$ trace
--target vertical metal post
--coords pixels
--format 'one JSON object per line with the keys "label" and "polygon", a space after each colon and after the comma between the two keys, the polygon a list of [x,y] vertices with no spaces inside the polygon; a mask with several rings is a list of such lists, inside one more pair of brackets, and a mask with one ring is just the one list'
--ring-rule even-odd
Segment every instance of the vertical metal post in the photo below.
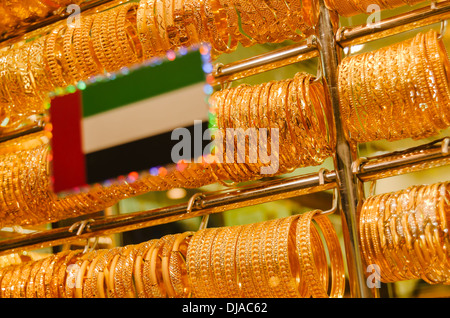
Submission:
{"label": "vertical metal post", "polygon": [[344,236],[351,297],[358,298],[369,298],[373,297],[371,290],[367,286],[359,245],[357,223],[358,191],[358,181],[352,171],[352,154],[350,145],[345,137],[340,115],[338,85],[338,70],[339,60],[331,13],[325,6],[323,0],[319,0],[319,19],[316,33],[322,66],[323,74],[331,104],[334,116],[336,139],[336,152],[334,160],[335,168],[337,175],[337,182],[340,193],[340,209]]}

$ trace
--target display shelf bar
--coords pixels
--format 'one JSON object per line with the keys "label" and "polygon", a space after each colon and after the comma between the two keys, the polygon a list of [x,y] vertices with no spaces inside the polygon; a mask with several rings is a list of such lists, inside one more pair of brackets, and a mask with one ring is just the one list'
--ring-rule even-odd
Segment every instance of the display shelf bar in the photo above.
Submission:
{"label": "display shelf bar", "polygon": [[220,64],[217,65],[213,74],[214,80],[213,85],[236,80],[272,70],[278,68],[310,59],[318,56],[319,54],[315,45],[304,40],[303,42],[285,47],[262,54],[246,59],[224,65]]}
{"label": "display shelf bar", "polygon": [[35,126],[29,129],[16,132],[13,134],[6,135],[4,136],[0,136],[0,143],[2,143],[11,140],[21,137],[38,132],[44,130],[44,127],[42,126]]}
{"label": "display shelf bar", "polygon": [[375,40],[398,34],[407,31],[434,24],[450,18],[450,1],[438,2],[425,7],[414,10],[392,17],[380,20],[380,21],[368,24],[352,27],[341,27],[336,34],[336,38],[339,45],[343,47],[353,45],[366,43]]}
{"label": "display shelf bar", "polygon": [[435,168],[450,164],[450,153],[449,151],[450,137],[446,137],[421,146],[407,149],[403,151],[398,151],[381,156],[373,157],[368,159],[364,158],[359,162],[354,162],[353,170],[360,180],[366,182],[413,172],[421,171],[426,169]]}
{"label": "display shelf bar", "polygon": [[90,225],[87,231],[79,235],[69,231],[70,226],[42,232],[18,236],[17,238],[0,242],[0,254],[11,253],[60,245],[74,239],[87,238],[119,233],[177,221],[194,217],[212,214],[243,207],[279,200],[331,189],[336,187],[334,172],[323,172],[296,177],[280,179],[266,182],[262,182],[250,187],[237,188],[233,190],[205,195],[201,200],[201,205],[195,204],[191,212],[187,212],[190,202],[152,210],[96,219]]}

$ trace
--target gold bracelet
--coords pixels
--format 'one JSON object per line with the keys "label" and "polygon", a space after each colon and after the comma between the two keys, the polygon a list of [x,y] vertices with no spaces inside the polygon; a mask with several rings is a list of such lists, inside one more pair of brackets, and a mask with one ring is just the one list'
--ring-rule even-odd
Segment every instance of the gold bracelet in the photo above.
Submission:
{"label": "gold bracelet", "polygon": [[162,52],[166,52],[171,49],[167,32],[165,20],[165,3],[161,0],[155,0],[155,5],[154,3],[155,8],[154,12],[155,16],[155,22],[158,32],[157,34],[160,41],[159,44]]}
{"label": "gold bracelet", "polygon": [[212,271],[214,275],[214,282],[211,293],[215,294],[213,297],[221,298],[225,298],[227,296],[227,292],[224,287],[226,283],[226,279],[224,269],[225,258],[224,258],[226,243],[228,242],[230,235],[233,230],[231,227],[225,227],[217,234],[212,247],[211,254]]}
{"label": "gold bracelet", "polygon": [[190,40],[189,38],[187,29],[184,23],[184,18],[185,14],[184,9],[184,1],[182,0],[173,0],[173,11],[172,13],[176,36],[176,42],[180,44],[178,45],[181,47],[186,47],[190,45]]}
{"label": "gold bracelet", "polygon": [[54,285],[52,281],[54,277],[57,277],[56,273],[57,273],[56,269],[58,268],[59,264],[70,251],[64,251],[53,255],[52,260],[47,269],[46,270],[44,277],[45,293],[46,298],[56,298],[57,296],[57,290],[54,289]]}
{"label": "gold bracelet", "polygon": [[300,262],[302,269],[303,276],[313,297],[343,297],[345,286],[345,281],[343,259],[342,254],[337,236],[329,221],[326,216],[319,216],[315,218],[318,224],[321,229],[329,249],[333,278],[331,291],[329,296],[316,267],[314,258],[314,254],[311,242],[311,232],[312,220],[316,215],[321,213],[321,211],[315,210],[302,215],[298,222],[296,232],[297,244],[297,248],[300,255]]}
{"label": "gold bracelet", "polygon": [[42,265],[36,275],[35,283],[36,297],[39,298],[46,298],[46,297],[45,274],[49,267],[51,263],[54,259],[54,255],[53,255],[46,257],[43,262]]}
{"label": "gold bracelet", "polygon": [[[131,286],[126,286],[125,285],[124,275],[127,270],[125,262],[131,253],[132,255],[134,250],[134,245],[128,245],[123,247],[118,255],[117,263],[115,264],[114,269],[114,293],[117,298],[121,298],[130,297],[126,294],[131,290]],[[126,287],[129,287],[130,289],[126,289]]]}
{"label": "gold bracelet", "polygon": [[54,290],[57,290],[57,296],[55,296],[59,298],[63,298],[66,296],[65,293],[65,285],[67,281],[67,272],[69,271],[69,267],[76,263],[81,253],[81,251],[79,250],[75,250],[68,253],[63,262],[60,266],[58,270],[58,273],[54,276],[53,281]]}
{"label": "gold bracelet", "polygon": [[12,272],[11,278],[8,289],[9,289],[9,292],[10,298],[18,298],[20,291],[18,283],[21,275],[21,273],[23,266],[22,264],[18,264]]}
{"label": "gold bracelet", "polygon": [[184,0],[183,3],[183,16],[184,26],[186,30],[187,34],[188,40],[189,45],[196,45],[200,44],[200,41],[198,31],[195,24],[194,11],[195,9],[193,4],[193,0]]}
{"label": "gold bracelet", "polygon": [[298,220],[300,216],[298,215],[294,215],[283,219],[280,224],[277,236],[277,240],[278,260],[280,268],[280,276],[284,292],[284,297],[295,298],[300,297],[299,287],[298,289],[296,278],[298,278],[300,274],[300,265],[296,256],[295,233]]}
{"label": "gold bracelet", "polygon": [[212,268],[211,257],[211,250],[214,240],[216,236],[219,231],[219,228],[212,228],[205,231],[200,248],[197,249],[196,258],[196,266],[198,266],[197,275],[197,281],[202,283],[197,285],[196,297],[210,297],[214,296],[210,292],[210,288],[213,284],[213,278],[211,274],[213,274]]}
{"label": "gold bracelet", "polygon": [[319,226],[325,239],[330,255],[330,260],[332,276],[332,284],[330,294],[330,298],[343,298],[345,291],[345,274],[344,261],[341,248],[338,237],[334,229],[332,224],[327,216],[319,216],[321,215],[315,217],[315,220]]}
{"label": "gold bracelet", "polygon": [[251,237],[253,237],[254,229],[258,224],[248,224],[243,227],[238,238],[236,249],[236,260],[237,279],[239,283],[239,294],[244,298],[255,298],[257,289],[256,290],[252,275],[251,258],[249,255],[251,251],[251,245],[252,241]]}
{"label": "gold bracelet", "polygon": [[[23,265],[22,272],[21,270],[21,275],[19,285],[19,295],[18,297],[22,298],[26,298],[26,290],[29,279],[30,279],[31,269],[34,263],[30,261]],[[1,273],[0,276],[1,278]]]}
{"label": "gold bracelet", "polygon": [[433,30],[431,30],[425,34],[425,40],[427,53],[427,57],[430,61],[428,66],[431,67],[436,78],[435,86],[437,89],[437,93],[440,98],[439,107],[440,109],[439,114],[446,125],[439,127],[440,129],[448,127],[450,119],[447,115],[445,107],[450,100],[450,89],[447,81],[448,73],[450,69],[450,64],[446,50],[442,40],[438,40],[437,33]]}
{"label": "gold bracelet", "polygon": [[136,259],[135,273],[135,278],[138,295],[139,298],[145,298],[154,297],[150,288],[150,279],[149,275],[146,275],[147,271],[145,271],[149,266],[150,262],[150,258],[153,250],[156,246],[159,240],[155,239],[149,241],[147,245],[143,246],[138,255]]}
{"label": "gold bracelet", "polygon": [[102,30],[103,20],[106,14],[105,12],[101,12],[101,13],[93,15],[93,19],[91,31],[91,36],[90,36],[93,49],[95,53],[94,56],[96,56],[99,62],[101,69],[107,70],[108,65],[108,59],[106,55],[106,50],[103,48],[105,44],[102,43],[102,37],[101,32]]}
{"label": "gold bracelet", "polygon": [[105,20],[104,21],[104,25],[103,34],[105,43],[106,43],[104,48],[107,52],[106,55],[109,56],[110,69],[114,72],[118,71],[122,67],[126,65],[127,56],[124,56],[120,46],[120,42],[117,35],[116,23],[120,10],[124,6],[120,6],[107,11]]}
{"label": "gold bracelet", "polygon": [[251,264],[251,270],[256,288],[257,297],[264,298],[272,297],[272,293],[266,277],[265,262],[263,261],[264,257],[264,240],[266,236],[268,227],[267,226],[267,221],[263,222],[259,222],[254,229],[254,234],[252,238],[250,250]]}
{"label": "gold bracelet", "polygon": [[[130,22],[129,13],[133,17],[137,11],[139,5],[136,3],[128,3],[119,7],[118,8],[118,13],[116,18],[115,27],[115,35],[116,39],[119,43],[119,47],[121,48],[121,51],[124,56],[124,61],[120,64],[123,66],[132,66],[140,61],[138,52],[131,47],[128,37],[131,35],[127,31],[127,27],[129,27]],[[135,21],[135,18],[131,19]]]}
{"label": "gold bracelet", "polygon": [[281,221],[280,219],[277,219],[266,222],[267,229],[266,236],[263,243],[262,253],[264,258],[263,262],[265,277],[268,285],[271,291],[271,297],[279,298],[283,296],[280,292],[280,279],[278,276],[278,264],[276,259],[275,242],[276,235],[278,226]]}
{"label": "gold bracelet", "polygon": [[174,291],[173,297],[180,298],[186,298],[190,293],[190,288],[187,277],[186,259],[187,249],[191,238],[194,233],[189,231],[178,236],[172,248],[169,262],[170,282]]}
{"label": "gold bracelet", "polygon": [[137,15],[136,19],[137,21],[136,25],[139,39],[141,43],[143,51],[143,59],[146,60],[150,59],[152,57],[156,56],[156,50],[153,46],[150,31],[147,25],[147,19],[148,1],[143,0],[139,2],[139,7],[137,11]]}
{"label": "gold bracelet", "polygon": [[57,87],[64,87],[66,84],[62,76],[61,72],[61,68],[59,64],[56,60],[56,56],[55,52],[56,46],[56,39],[59,35],[59,33],[63,30],[64,26],[60,25],[62,26],[57,27],[49,34],[44,37],[44,55],[45,67],[50,75],[50,79],[52,83],[52,90]]}
{"label": "gold bracelet", "polygon": [[13,266],[8,266],[4,272],[1,283],[1,293],[0,291],[1,298],[10,298],[10,294],[11,290],[10,284],[14,270],[19,266],[17,265],[11,265]]}
{"label": "gold bracelet", "polygon": [[178,238],[182,234],[175,234],[166,241],[162,250],[161,257],[161,265],[162,279],[162,283],[166,292],[166,297],[173,298],[175,295],[175,291],[171,283],[171,276],[169,268],[171,253],[174,245]]}

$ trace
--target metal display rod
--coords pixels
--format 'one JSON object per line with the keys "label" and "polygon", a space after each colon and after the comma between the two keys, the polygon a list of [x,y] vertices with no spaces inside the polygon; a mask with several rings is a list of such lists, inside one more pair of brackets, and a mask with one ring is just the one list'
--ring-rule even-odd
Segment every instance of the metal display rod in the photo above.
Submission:
{"label": "metal display rod", "polygon": [[340,55],[340,51],[337,45],[334,32],[331,13],[326,7],[323,0],[319,0],[320,8],[319,20],[317,30],[317,42],[319,47],[320,57],[325,89],[329,98],[334,119],[335,131],[335,148],[334,163],[337,179],[336,178],[337,186],[339,191],[341,219],[344,237],[344,241],[349,279],[351,297],[356,298],[368,298],[373,297],[373,293],[367,286],[364,266],[362,260],[359,243],[357,212],[358,203],[360,199],[359,192],[359,181],[353,173],[353,161],[351,147],[345,136],[345,129],[341,120],[339,92],[338,91],[338,71]]}
{"label": "metal display rod", "polygon": [[304,41],[297,44],[288,46],[262,54],[225,65],[217,64],[213,75],[214,80],[213,86],[224,82],[232,81],[247,77],[264,72],[310,59],[319,56],[319,53],[316,45],[307,41]]}
{"label": "metal display rod", "polygon": [[[202,196],[189,207],[189,202],[178,205],[124,215],[107,217],[93,220],[85,232],[79,235],[69,231],[70,227],[66,227],[30,234],[23,235],[0,242],[0,255],[28,250],[60,245],[69,241],[119,233],[151,226],[170,223],[176,221],[226,211],[232,209],[260,204],[276,200],[286,199],[311,193],[332,189],[336,187],[336,173],[332,171],[322,171],[318,173],[257,183],[256,185],[206,195]],[[396,152],[391,156],[395,158],[392,162],[390,156],[386,156],[381,160],[374,158],[368,158],[352,168],[361,180],[368,181],[378,180],[383,177],[388,177],[416,171],[419,164],[434,163],[426,167],[436,167],[448,163],[450,156],[448,148],[450,137],[441,143],[437,142],[418,148],[411,152],[409,149],[402,152]]]}
{"label": "metal display rod", "polygon": [[365,43],[422,27],[437,23],[450,18],[450,0],[438,3],[432,3],[431,5],[392,17],[381,20],[372,24],[352,27],[341,27],[336,34],[336,40],[339,45],[343,47]]}

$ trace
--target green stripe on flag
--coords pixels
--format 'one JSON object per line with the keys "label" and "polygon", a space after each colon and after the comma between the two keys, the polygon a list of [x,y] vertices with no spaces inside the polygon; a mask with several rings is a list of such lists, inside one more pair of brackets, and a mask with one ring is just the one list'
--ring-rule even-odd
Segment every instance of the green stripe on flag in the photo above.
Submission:
{"label": "green stripe on flag", "polygon": [[131,103],[146,99],[185,87],[189,85],[201,82],[205,80],[205,76],[202,67],[201,55],[198,50],[179,57],[172,61],[166,61],[159,65],[140,68],[125,76],[119,77],[113,80],[99,83],[88,86],[82,93],[83,111],[83,117],[87,117],[121,107]]}

